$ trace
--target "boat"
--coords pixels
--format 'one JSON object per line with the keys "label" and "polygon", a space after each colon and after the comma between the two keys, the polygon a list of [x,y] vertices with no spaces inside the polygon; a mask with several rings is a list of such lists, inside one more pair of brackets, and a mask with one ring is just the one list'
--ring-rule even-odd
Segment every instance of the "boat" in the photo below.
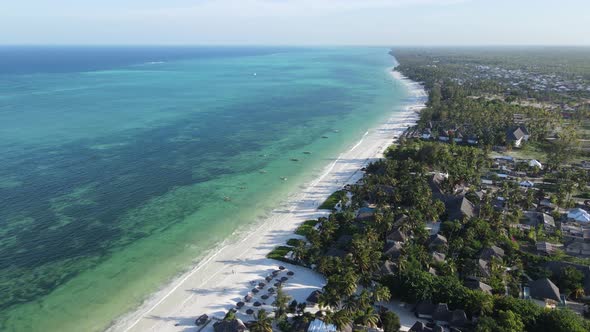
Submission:
{"label": "boat", "polygon": [[312,152],[306,151],[304,151],[303,154],[310,155],[311,153]]}
{"label": "boat", "polygon": [[280,177],[281,180],[286,181],[287,179],[287,177]]}
{"label": "boat", "polygon": [[300,160],[296,158],[292,158],[289,160],[297,162],[298,161]]}
{"label": "boat", "polygon": [[324,135],[324,136],[321,137],[323,138],[329,138],[329,137]]}

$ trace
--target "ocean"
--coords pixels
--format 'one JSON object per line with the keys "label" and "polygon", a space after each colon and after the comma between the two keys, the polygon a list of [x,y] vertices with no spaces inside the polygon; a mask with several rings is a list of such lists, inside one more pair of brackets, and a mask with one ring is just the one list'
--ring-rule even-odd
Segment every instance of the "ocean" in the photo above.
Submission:
{"label": "ocean", "polygon": [[0,51],[0,295],[0,331],[102,331],[114,319],[138,306],[148,295],[199,261],[205,254],[241,230],[261,220],[302,185],[313,178],[342,151],[357,142],[366,131],[399,110],[408,90],[388,73],[395,61],[384,48],[222,47],[97,47],[1,46]]}

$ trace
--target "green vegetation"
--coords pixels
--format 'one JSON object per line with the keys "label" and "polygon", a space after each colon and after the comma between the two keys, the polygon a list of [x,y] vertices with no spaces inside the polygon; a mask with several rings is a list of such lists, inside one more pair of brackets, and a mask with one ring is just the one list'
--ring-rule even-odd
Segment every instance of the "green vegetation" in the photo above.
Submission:
{"label": "green vegetation", "polygon": [[318,220],[308,220],[303,223],[303,224],[299,226],[295,232],[295,234],[305,236],[307,236],[319,222]]}
{"label": "green vegetation", "polygon": [[274,259],[276,260],[289,262],[291,261],[285,258],[285,257],[292,249],[291,247],[287,246],[279,246],[274,249],[269,253],[267,254],[267,258]]}
{"label": "green vegetation", "polygon": [[335,208],[335,206],[338,202],[342,200],[343,202],[346,198],[346,191],[342,190],[340,190],[333,193],[327,198],[325,202],[324,202],[320,205],[319,209],[327,209],[331,210]]}
{"label": "green vegetation", "polygon": [[[410,129],[397,145],[387,148],[385,158],[368,165],[362,183],[334,193],[321,207],[331,210],[341,200],[347,204],[327,217],[304,222],[295,233],[305,236],[304,240],[290,239],[287,247],[273,251],[283,260],[286,253],[292,250],[294,262],[304,266],[312,266],[327,277],[318,304],[327,311],[324,320],[341,329],[346,326],[381,327],[386,331],[399,331],[399,317],[393,312],[379,310],[378,303],[394,297],[410,304],[422,302],[447,305],[448,309],[466,317],[460,326],[462,331],[494,332],[507,331],[590,331],[590,322],[565,306],[558,296],[565,296],[570,303],[584,298],[585,272],[590,259],[565,255],[562,249],[540,254],[537,246],[544,242],[563,243],[565,235],[559,227],[565,220],[562,209],[576,206],[589,192],[590,172],[571,163],[587,155],[578,137],[585,135],[588,107],[582,99],[590,97],[590,93],[550,87],[553,83],[590,85],[590,67],[581,61],[584,50],[577,50],[565,57],[567,65],[554,57],[562,53],[552,50],[546,55],[537,49],[528,62],[512,50],[476,51],[470,49],[458,51],[406,49],[394,52],[401,64],[397,69],[412,79],[423,82],[429,92],[428,107],[422,111],[417,128]],[[550,298],[533,298],[558,307],[552,310],[544,308],[521,295],[523,287],[540,281],[547,286],[546,278],[559,288],[559,294]],[[526,126],[531,138],[518,150],[505,132],[516,125]],[[446,131],[452,139],[448,142],[424,140],[411,133],[417,130]],[[542,168],[525,160],[509,161],[491,161],[491,149],[502,150],[493,156],[513,155],[519,158],[544,160]],[[458,134],[478,137],[478,144],[451,140]],[[296,302],[284,310],[286,299],[275,311],[279,317],[287,310],[298,311]],[[535,179],[534,187],[524,187],[521,179]],[[281,329],[288,330],[295,325],[282,318]],[[547,80],[547,92],[534,83],[539,80]],[[435,236],[430,226],[437,222],[440,227]],[[303,321],[310,318],[300,314],[292,322]],[[482,184],[482,179],[493,179],[492,183]],[[548,64],[549,58],[560,65]],[[516,78],[524,83],[513,84]],[[567,116],[561,111],[567,106]]]}

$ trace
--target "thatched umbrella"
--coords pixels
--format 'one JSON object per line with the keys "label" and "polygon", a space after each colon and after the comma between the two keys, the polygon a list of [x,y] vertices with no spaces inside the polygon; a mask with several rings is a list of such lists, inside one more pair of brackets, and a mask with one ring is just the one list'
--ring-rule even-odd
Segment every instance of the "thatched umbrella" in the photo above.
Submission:
{"label": "thatched umbrella", "polygon": [[292,271],[288,271],[290,272],[287,272],[288,277],[289,276],[293,276],[295,273]]}
{"label": "thatched umbrella", "polygon": [[249,294],[245,296],[244,299],[246,302],[250,302],[253,298],[252,295]]}
{"label": "thatched umbrella", "polygon": [[272,277],[270,276],[268,276],[264,279],[268,282],[270,282],[272,279]]}
{"label": "thatched umbrella", "polygon": [[282,283],[280,282],[276,282],[274,285],[274,287],[278,287],[281,286]]}
{"label": "thatched umbrella", "polygon": [[255,312],[254,311],[253,309],[247,309],[246,312],[246,314],[251,315]]}
{"label": "thatched umbrella", "polygon": [[261,281],[258,285],[259,288],[262,288],[266,286],[266,284],[262,282]]}
{"label": "thatched umbrella", "polygon": [[283,266],[279,266],[279,270],[285,270],[285,267]]}
{"label": "thatched umbrella", "polygon": [[277,276],[280,272],[280,270],[274,270],[272,273],[273,276]]}
{"label": "thatched umbrella", "polygon": [[242,308],[245,304],[244,302],[240,301],[241,302],[237,302],[236,305],[238,308]]}
{"label": "thatched umbrella", "polygon": [[259,290],[255,288],[250,291],[255,294],[259,292]]}
{"label": "thatched umbrella", "polygon": [[283,282],[287,281],[288,279],[288,277],[282,277],[280,280]]}
{"label": "thatched umbrella", "polygon": [[271,287],[271,288],[268,289],[269,294],[270,293],[274,293],[275,291],[275,289]]}
{"label": "thatched umbrella", "polygon": [[265,300],[269,298],[269,296],[265,294],[266,295],[262,295],[261,298],[261,299]]}
{"label": "thatched umbrella", "polygon": [[252,304],[256,307],[262,306],[260,305],[263,305],[259,302],[257,301]]}

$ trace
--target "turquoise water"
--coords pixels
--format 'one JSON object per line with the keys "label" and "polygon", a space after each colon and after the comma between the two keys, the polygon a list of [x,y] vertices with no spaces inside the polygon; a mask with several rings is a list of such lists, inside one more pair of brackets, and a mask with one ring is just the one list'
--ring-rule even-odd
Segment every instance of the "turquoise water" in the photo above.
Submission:
{"label": "turquoise water", "polygon": [[[337,48],[333,49],[273,48],[93,49],[0,49],[0,61],[14,65],[0,68],[0,292],[0,328],[7,331],[101,331],[116,317],[136,307],[149,294],[193,263],[239,228],[257,221],[304,182],[309,180],[342,151],[399,106],[406,92],[402,85],[392,80],[387,71],[394,61],[383,48]],[[41,52],[46,62],[28,68],[26,60]]]}

